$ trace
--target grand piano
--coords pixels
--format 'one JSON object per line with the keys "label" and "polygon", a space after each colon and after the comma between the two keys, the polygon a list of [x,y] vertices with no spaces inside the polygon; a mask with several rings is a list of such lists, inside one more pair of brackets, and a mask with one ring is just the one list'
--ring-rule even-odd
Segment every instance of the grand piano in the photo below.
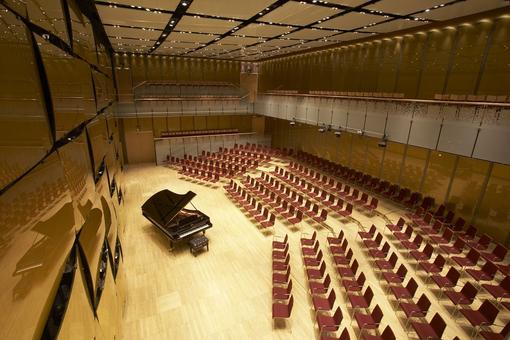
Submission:
{"label": "grand piano", "polygon": [[179,241],[187,237],[206,230],[213,226],[208,216],[196,209],[189,209],[183,208],[197,195],[193,192],[189,191],[183,195],[174,193],[166,189],[155,194],[146,201],[142,206],[142,214],[150,221],[162,232],[169,238],[171,248],[175,242]]}

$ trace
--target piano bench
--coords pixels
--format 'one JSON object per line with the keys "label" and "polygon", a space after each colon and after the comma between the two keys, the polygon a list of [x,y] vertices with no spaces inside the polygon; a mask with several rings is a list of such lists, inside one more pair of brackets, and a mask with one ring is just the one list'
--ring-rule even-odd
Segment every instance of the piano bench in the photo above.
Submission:
{"label": "piano bench", "polygon": [[201,236],[194,237],[189,240],[190,251],[195,257],[197,251],[205,247],[207,248],[207,251],[209,251],[208,238],[204,235],[199,235]]}

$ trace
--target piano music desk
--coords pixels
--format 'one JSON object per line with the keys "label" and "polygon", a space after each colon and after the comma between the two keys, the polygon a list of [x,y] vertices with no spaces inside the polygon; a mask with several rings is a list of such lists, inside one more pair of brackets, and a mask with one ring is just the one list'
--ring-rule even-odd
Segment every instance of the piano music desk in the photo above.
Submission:
{"label": "piano music desk", "polygon": [[204,235],[199,235],[201,236],[194,237],[189,240],[190,250],[190,251],[195,257],[197,251],[205,247],[206,247],[208,252],[209,250],[208,238]]}

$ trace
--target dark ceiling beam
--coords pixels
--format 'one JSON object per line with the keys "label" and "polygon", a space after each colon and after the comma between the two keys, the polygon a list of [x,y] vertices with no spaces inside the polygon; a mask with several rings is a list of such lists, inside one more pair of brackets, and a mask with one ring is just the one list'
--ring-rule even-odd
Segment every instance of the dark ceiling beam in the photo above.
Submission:
{"label": "dark ceiling beam", "polygon": [[238,25],[232,29],[224,33],[218,37],[211,41],[193,50],[184,54],[187,54],[195,52],[201,49],[219,41],[226,37],[230,36],[237,31],[251,24],[256,22],[258,18],[270,13],[276,9],[282,6],[291,0],[278,0],[264,9],[259,12],[251,17],[243,21]]}
{"label": "dark ceiling beam", "polygon": [[155,51],[158,47],[162,45],[167,38],[181,19],[185,14],[190,6],[194,0],[180,0],[180,1],[175,11],[172,15],[157,41],[155,42],[154,46],[150,48],[148,52],[149,54]]}

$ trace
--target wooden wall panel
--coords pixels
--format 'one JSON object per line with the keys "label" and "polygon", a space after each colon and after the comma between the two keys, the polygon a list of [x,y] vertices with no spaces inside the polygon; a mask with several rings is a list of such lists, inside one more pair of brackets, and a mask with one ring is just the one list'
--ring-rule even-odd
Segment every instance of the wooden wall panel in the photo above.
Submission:
{"label": "wooden wall panel", "polygon": [[435,151],[431,151],[429,162],[423,185],[422,192],[424,195],[434,197],[437,204],[441,204],[445,202],[446,196],[450,182],[453,173],[456,156],[447,153]]}

